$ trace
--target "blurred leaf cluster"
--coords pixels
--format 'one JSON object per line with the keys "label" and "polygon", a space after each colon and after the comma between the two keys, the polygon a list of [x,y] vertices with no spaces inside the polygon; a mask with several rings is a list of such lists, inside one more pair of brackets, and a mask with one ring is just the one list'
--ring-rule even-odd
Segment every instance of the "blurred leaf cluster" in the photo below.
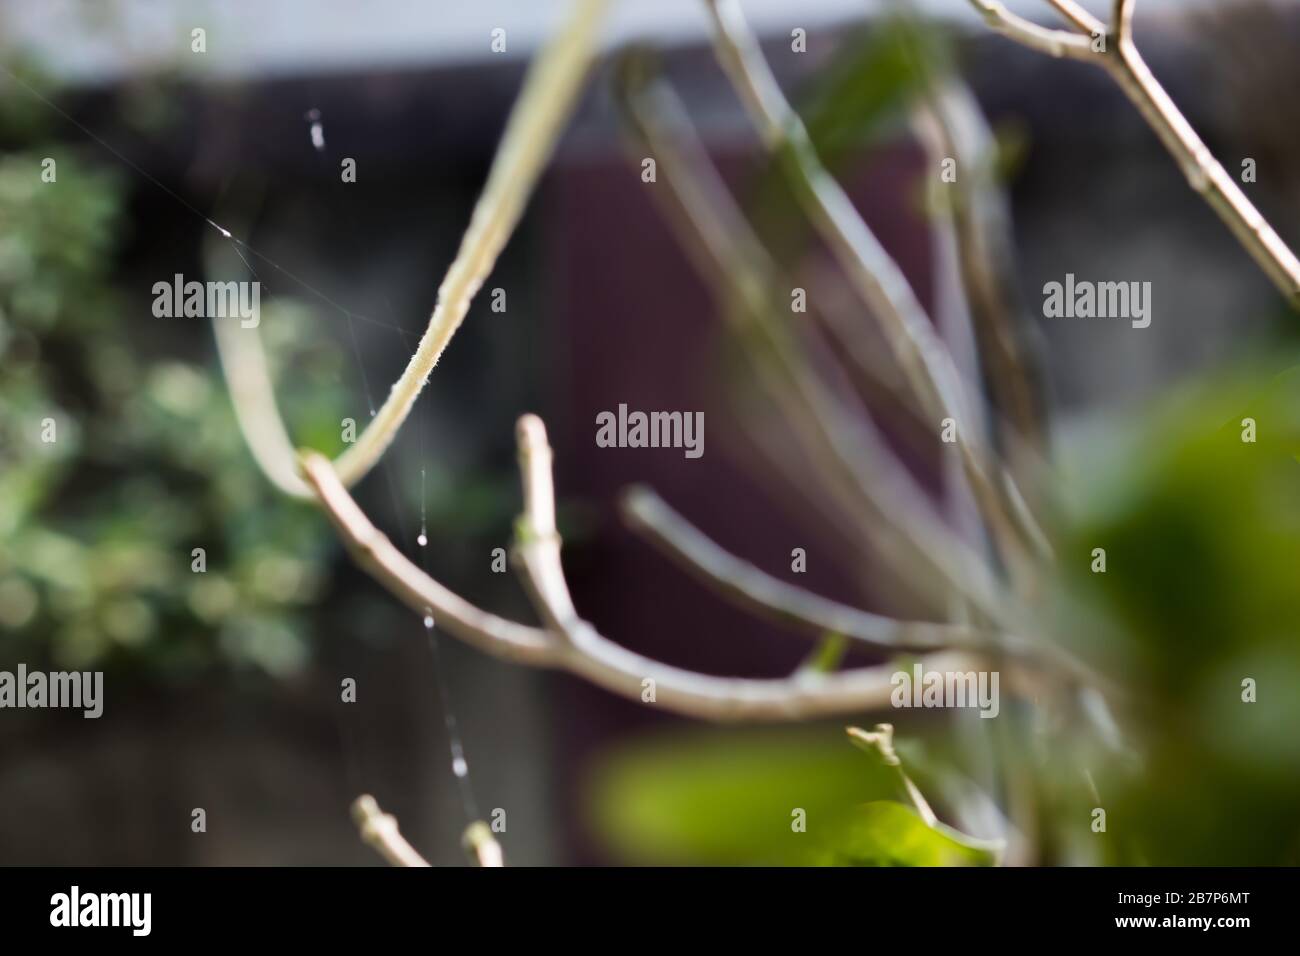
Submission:
{"label": "blurred leaf cluster", "polygon": [[[1059,630],[1110,672],[1123,677],[1129,695],[1121,720],[1136,759],[1112,761],[1098,783],[1109,818],[1105,859],[1124,863],[1241,865],[1300,864],[1300,687],[1300,366],[1294,353],[1189,386],[1137,420],[1112,425],[1102,440],[1079,450],[1087,469],[1071,512],[1077,517],[1061,554],[1070,556]],[[1106,573],[1090,572],[1094,548],[1106,549]],[[1247,419],[1254,420],[1255,441],[1245,441]],[[1245,700],[1248,678],[1255,684],[1255,702]]]}
{"label": "blurred leaf cluster", "polygon": [[[275,498],[246,451],[216,367],[205,319],[149,336],[150,323],[177,322],[153,317],[142,289],[115,287],[129,188],[143,183],[84,138],[56,141],[50,111],[33,110],[31,96],[11,86],[0,99],[0,308],[0,588],[0,644],[7,660],[48,661],[60,667],[133,666],[164,677],[217,665],[249,665],[278,675],[294,671],[309,655],[303,609],[322,595],[326,528],[311,511]],[[286,299],[264,305],[261,326],[273,355],[296,372],[285,380],[287,400],[303,433],[328,448],[339,443],[339,350],[310,341],[308,315]],[[42,160],[57,156],[57,179],[42,182]],[[161,261],[144,288],[178,270]],[[195,548],[205,549],[206,572],[192,571]],[[45,420],[54,420],[54,442],[42,440]]]}
{"label": "blurred leaf cluster", "polygon": [[784,730],[696,731],[646,739],[617,750],[600,763],[588,783],[593,828],[621,861],[642,864],[920,866],[990,866],[996,859],[991,847],[946,827],[930,827],[904,800],[897,773],[879,760],[851,749],[838,726],[822,725]]}

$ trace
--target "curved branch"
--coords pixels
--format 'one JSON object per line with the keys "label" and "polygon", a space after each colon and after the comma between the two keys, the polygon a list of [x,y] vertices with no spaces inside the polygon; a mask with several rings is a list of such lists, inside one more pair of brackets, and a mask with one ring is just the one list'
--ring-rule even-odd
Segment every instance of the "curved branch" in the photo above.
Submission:
{"label": "curved branch", "polygon": [[1095,677],[1063,650],[1047,644],[1007,635],[999,635],[969,625],[897,620],[836,602],[774,577],[723,549],[690,523],[648,487],[629,488],[621,503],[627,523],[678,565],[706,582],[737,606],[813,636],[836,632],[875,649],[891,652],[918,652],[944,650],[1008,654],[1021,660],[1052,666],[1067,674],[1090,681]]}
{"label": "curved branch", "polygon": [[266,353],[257,327],[243,328],[240,324],[214,318],[212,324],[219,360],[230,395],[237,422],[255,462],[270,482],[282,493],[295,498],[310,498],[311,490],[299,472],[296,452],[278,408]]}
{"label": "curved branch", "polygon": [[[608,0],[577,0],[573,13],[560,33],[544,48],[530,68],[459,249],[439,289],[437,304],[416,350],[372,421],[334,463],[344,485],[353,486],[377,463],[395,437],[518,222],[527,201],[582,88],[582,82],[594,56],[598,27]],[[297,498],[311,496],[294,469],[292,447],[278,409],[259,338],[255,332],[243,343],[233,341],[243,329],[223,335],[215,319],[223,369],[231,383],[239,422],[259,464],[279,489]]]}
{"label": "curved branch", "polygon": [[[643,701],[647,685],[656,688],[653,702],[679,714],[713,720],[798,720],[879,709],[889,706],[894,666],[857,669],[827,676],[802,674],[780,679],[719,678],[664,664],[613,644],[576,615],[560,563],[549,464],[550,452],[540,420],[526,415],[520,425],[526,513],[519,523],[516,556],[523,566],[525,583],[547,631],[508,621],[474,607],[414,566],[367,520],[324,456],[308,453],[303,460],[304,473],[334,525],[365,571],[417,613],[432,614],[449,633],[494,656],[534,666],[563,669],[632,701]],[[969,654],[945,653],[923,658],[926,669],[967,671],[977,665]]]}
{"label": "curved branch", "polygon": [[894,652],[963,648],[971,650],[988,649],[988,641],[976,629],[962,625],[897,620],[848,606],[777,579],[723,549],[686,520],[651,489],[641,485],[627,490],[620,504],[629,527],[686,570],[705,581],[734,603],[775,622],[818,637],[829,632],[843,635],[876,649]]}
{"label": "curved branch", "polygon": [[504,659],[546,666],[554,663],[557,649],[556,641],[544,631],[501,618],[474,606],[426,574],[402,554],[369,520],[347,491],[330,461],[318,453],[306,453],[302,459],[302,471],[329,518],[360,566],[417,613],[432,615],[438,624],[458,638],[485,652]]}

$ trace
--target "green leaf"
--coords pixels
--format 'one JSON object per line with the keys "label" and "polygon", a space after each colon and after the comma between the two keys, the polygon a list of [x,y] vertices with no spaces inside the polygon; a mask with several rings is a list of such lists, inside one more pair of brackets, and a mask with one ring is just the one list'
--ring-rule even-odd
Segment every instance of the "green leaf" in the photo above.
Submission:
{"label": "green leaf", "polygon": [[1001,844],[973,839],[944,825],[928,826],[914,810],[900,803],[889,801],[878,801],[863,805],[838,827],[833,847],[826,849],[815,861],[822,865],[861,866],[996,866]]}
{"label": "green leaf", "polygon": [[[1110,839],[1085,838],[1111,863],[1140,859],[1153,865],[1293,865],[1300,860],[1300,735],[1300,697],[1293,692],[1300,675],[1300,586],[1300,471],[1293,457],[1300,444],[1300,382],[1294,350],[1279,349],[1265,360],[1202,376],[1088,442],[1071,442],[1075,490],[1059,552],[1065,588],[1054,631],[1106,672],[1123,681],[1141,704],[1125,727],[1125,744],[1143,753],[1142,773],[1135,774],[1122,758],[1093,770],[1111,821]],[[1270,689],[1253,703],[1242,700],[1242,681],[1249,678]],[[1106,573],[1093,573],[1091,555],[1098,547],[1107,553]],[[1243,441],[1243,417],[1257,423],[1256,442]]]}
{"label": "green leaf", "polygon": [[[614,856],[625,862],[648,864],[810,864],[828,848],[841,821],[864,803],[897,793],[896,773],[880,764],[871,765],[844,744],[840,726],[815,725],[804,729],[695,731],[652,738],[618,748],[598,764],[586,787],[589,817],[597,835]],[[805,833],[793,828],[795,809],[803,810]]]}

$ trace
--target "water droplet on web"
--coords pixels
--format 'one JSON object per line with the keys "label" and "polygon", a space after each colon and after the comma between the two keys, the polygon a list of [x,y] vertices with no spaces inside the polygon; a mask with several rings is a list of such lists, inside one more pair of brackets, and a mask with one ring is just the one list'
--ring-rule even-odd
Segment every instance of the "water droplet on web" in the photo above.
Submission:
{"label": "water droplet on web", "polygon": [[427,546],[428,541],[427,537],[422,531],[417,538],[417,544],[421,547]]}
{"label": "water droplet on web", "polygon": [[432,615],[426,615],[423,620],[424,625],[427,630],[433,630],[435,623],[434,619]]}
{"label": "water droplet on web", "polygon": [[319,109],[313,108],[308,111],[305,115],[305,119],[310,123],[310,135],[313,148],[319,152],[324,150],[325,146],[321,116]]}
{"label": "water droplet on web", "polygon": [[464,757],[457,755],[453,761],[453,771],[457,777],[463,778],[467,775],[468,771],[467,763]]}

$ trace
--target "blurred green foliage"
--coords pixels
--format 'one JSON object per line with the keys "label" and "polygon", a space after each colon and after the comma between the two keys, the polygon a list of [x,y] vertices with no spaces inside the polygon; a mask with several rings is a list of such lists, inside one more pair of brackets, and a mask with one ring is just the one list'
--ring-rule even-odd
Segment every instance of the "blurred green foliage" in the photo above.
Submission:
{"label": "blurred green foliage", "polygon": [[[1137,761],[1115,760],[1098,784],[1108,815],[1108,859],[1157,864],[1300,864],[1300,660],[1300,369],[1279,370],[1276,360],[1190,385],[1147,414],[1114,424],[1097,442],[1078,449],[1080,482],[1071,512],[1076,519],[1061,550],[1067,580],[1057,630],[1124,682],[1128,695],[1121,722]],[[1106,573],[1091,572],[1094,548],[1106,549]],[[1257,702],[1243,701],[1243,680],[1256,681]],[[1243,441],[1245,418],[1255,420],[1256,442]]]}
{"label": "blurred green foliage", "polygon": [[[1110,420],[1094,435],[1073,437],[1066,451],[1065,473],[1071,475],[1070,523],[1059,535],[1062,575],[1044,635],[1067,644],[1116,682],[1119,747],[1107,746],[1086,720],[1042,719],[1027,737],[1014,708],[1003,708],[1039,812],[1041,862],[1147,865],[1300,865],[1300,563],[1300,364],[1279,372],[1276,360],[1193,382],[1144,412]],[[927,827],[899,798],[895,779],[844,747],[837,727],[816,726],[777,733],[691,732],[621,748],[605,759],[591,789],[597,833],[624,859],[635,862],[902,865],[976,864],[990,862],[987,846]],[[947,726],[933,738],[900,743],[908,767],[925,766],[917,781],[928,795],[950,771],[974,775],[978,769]],[[807,810],[807,835],[791,832],[790,813],[796,807]],[[1106,572],[1092,571],[1095,548],[1106,550]],[[1104,833],[1092,829],[1097,807],[1106,812]],[[1254,681],[1255,700],[1247,700],[1245,680]]]}
{"label": "blurred green foliage", "polygon": [[[309,653],[301,610],[322,595],[326,528],[310,510],[276,498],[248,456],[212,357],[211,332],[203,319],[156,319],[149,310],[151,282],[180,270],[165,260],[150,266],[160,274],[119,288],[117,254],[127,230],[124,212],[128,186],[143,185],[107,154],[78,136],[73,146],[54,138],[56,116],[11,85],[0,102],[0,279],[0,571],[0,644],[6,659],[45,660],[66,668],[123,663],[158,674],[176,674],[220,664],[251,665],[275,674],[291,673]],[[263,306],[261,327],[273,356],[295,368],[283,387],[301,433],[329,449],[339,444],[341,351],[308,336],[310,316],[286,299]],[[56,181],[42,182],[42,159],[57,158]],[[206,573],[192,571],[194,548],[206,550]],[[43,441],[44,420],[53,419],[55,441]]]}
{"label": "blurred green foliage", "polygon": [[990,847],[979,845],[943,824],[933,827],[925,823],[914,809],[894,801],[876,801],[855,809],[841,820],[839,831],[823,852],[812,859],[820,865],[881,866],[990,866],[996,863],[996,855]]}
{"label": "blurred green foliage", "polygon": [[[785,864],[812,861],[812,855],[834,851],[834,843],[824,840],[831,820],[837,833],[846,812],[851,806],[885,798],[894,792],[894,779],[882,765],[851,749],[842,734],[824,726],[816,735],[797,730],[692,732],[641,741],[617,753],[599,768],[591,782],[591,816],[596,830],[622,859],[642,863]],[[806,813],[807,833],[794,832],[792,815],[797,807]]]}
{"label": "blurred green foliage", "polygon": [[992,848],[946,827],[930,828],[904,800],[896,770],[850,747],[841,729],[831,724],[809,728],[691,731],[648,738],[617,750],[599,764],[587,786],[591,820],[598,835],[622,861],[641,864],[807,865],[919,866],[932,865],[990,865],[995,859]]}

